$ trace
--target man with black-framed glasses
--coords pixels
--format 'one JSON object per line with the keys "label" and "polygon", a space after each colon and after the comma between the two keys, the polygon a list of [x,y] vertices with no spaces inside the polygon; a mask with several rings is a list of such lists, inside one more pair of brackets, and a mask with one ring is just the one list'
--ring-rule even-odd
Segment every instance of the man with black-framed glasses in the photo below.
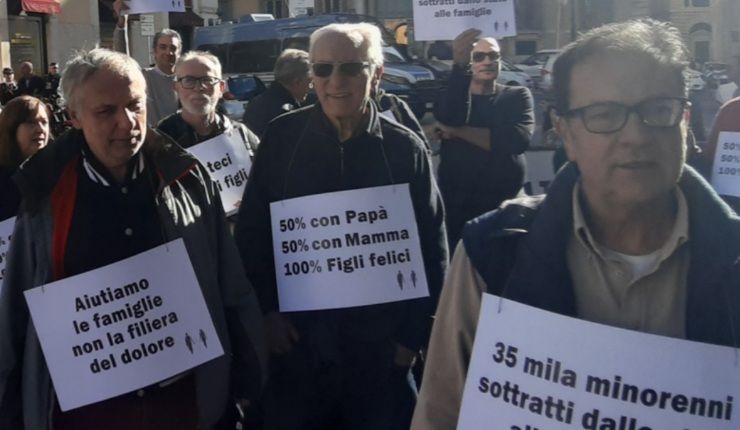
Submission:
{"label": "man with black-framed glasses", "polygon": [[225,87],[225,83],[222,78],[222,70],[219,58],[207,52],[197,51],[189,51],[178,59],[174,71],[174,89],[180,101],[182,108],[175,113],[163,119],[157,126],[158,130],[168,135],[178,142],[183,148],[188,148],[224,133],[233,130],[238,132],[251,155],[255,152],[260,139],[240,122],[232,120],[217,111],[217,106],[223,95]]}
{"label": "man with black-framed glasses", "polygon": [[523,153],[528,148],[534,127],[533,101],[529,89],[522,87],[511,87],[495,82],[500,70],[501,50],[494,38],[479,38],[481,32],[471,28],[461,33],[453,42],[454,63],[447,89],[436,102],[434,115],[437,121],[437,134],[442,141],[440,150],[439,183],[445,204],[449,246],[452,250],[459,239],[465,222],[497,207],[502,201],[514,197],[520,192],[524,179],[525,163]]}
{"label": "man with black-framed glasses", "polygon": [[[516,199],[467,224],[450,268],[435,317],[423,385],[411,430],[456,429],[465,380],[477,326],[484,292],[563,315],[620,328],[693,341],[736,347],[740,318],[740,220],[703,179],[685,162],[689,109],[684,71],[687,66],[687,50],[676,27],[648,19],[611,24],[589,31],[563,50],[553,66],[554,122],[570,161],[559,171],[545,196]],[[566,333],[542,344],[543,351],[579,334]],[[593,356],[584,355],[584,363],[592,364]],[[510,427],[495,421],[494,428]],[[678,367],[675,378],[682,378]]]}

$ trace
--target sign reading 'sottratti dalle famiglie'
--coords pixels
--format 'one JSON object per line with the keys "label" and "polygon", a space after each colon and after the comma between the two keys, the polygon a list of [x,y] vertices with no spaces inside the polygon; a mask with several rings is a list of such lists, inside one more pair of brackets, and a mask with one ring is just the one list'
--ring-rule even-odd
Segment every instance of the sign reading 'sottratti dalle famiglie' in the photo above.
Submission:
{"label": "sign reading 'sottratti dalle famiglie'", "polygon": [[470,28],[480,29],[483,37],[502,37],[513,36],[517,35],[514,7],[514,0],[411,0],[413,6],[414,28],[414,39],[418,41],[452,40],[463,31]]}
{"label": "sign reading 'sottratti dalle famiglie'", "polygon": [[411,202],[408,183],[313,195],[274,202],[270,204],[274,257],[280,310],[284,312],[342,308],[392,302],[425,297],[429,294],[413,207]]}
{"label": "sign reading 'sottratti dalle famiglie'", "polygon": [[100,401],[163,381],[222,355],[223,351],[182,239],[178,239],[116,263],[26,291],[25,295],[61,408],[65,411]]}
{"label": "sign reading 'sottratti dalle famiglie'", "polygon": [[740,368],[736,349],[615,328],[556,314],[484,293],[474,346],[469,367],[458,425],[459,430],[497,429],[514,430],[549,430],[572,429],[595,430],[740,430],[740,421],[734,401],[740,398]]}

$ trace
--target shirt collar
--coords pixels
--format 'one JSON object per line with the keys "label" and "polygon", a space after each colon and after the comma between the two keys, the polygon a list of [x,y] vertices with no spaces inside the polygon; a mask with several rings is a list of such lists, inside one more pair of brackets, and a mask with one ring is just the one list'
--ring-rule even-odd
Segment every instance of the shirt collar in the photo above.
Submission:
{"label": "shirt collar", "polygon": [[[90,150],[86,142],[81,149],[82,157],[82,165],[89,179],[93,182],[99,184],[104,187],[111,187],[115,182],[106,168],[101,164]],[[127,169],[127,181],[133,181],[140,177],[145,168],[144,158],[139,150],[129,161]]]}
{"label": "shirt collar", "polygon": [[[350,141],[356,137],[366,134],[381,139],[383,138],[382,129],[380,121],[380,115],[375,104],[368,98],[367,103],[369,117],[364,129],[354,134]],[[330,120],[324,113],[320,103],[316,103],[314,107],[318,110],[321,120],[322,128],[332,131],[329,134],[336,137],[336,131]]]}
{"label": "shirt collar", "polygon": [[[677,210],[676,217],[673,228],[669,237],[660,249],[656,251],[660,256],[659,263],[671,256],[679,246],[688,241],[689,235],[689,221],[688,208],[684,194],[677,185],[674,190],[677,204]],[[603,259],[606,260],[605,254],[601,251],[602,246],[595,241],[585,219],[582,209],[580,198],[580,181],[574,187],[572,193],[573,226],[575,235],[582,245],[589,249]]]}

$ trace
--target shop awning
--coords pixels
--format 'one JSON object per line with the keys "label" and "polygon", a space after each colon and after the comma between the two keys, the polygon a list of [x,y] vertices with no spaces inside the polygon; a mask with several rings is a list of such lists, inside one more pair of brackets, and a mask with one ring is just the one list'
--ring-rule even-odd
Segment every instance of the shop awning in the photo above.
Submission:
{"label": "shop awning", "polygon": [[33,12],[37,13],[50,14],[52,15],[60,13],[60,4],[59,0],[22,0],[22,9],[27,12]]}

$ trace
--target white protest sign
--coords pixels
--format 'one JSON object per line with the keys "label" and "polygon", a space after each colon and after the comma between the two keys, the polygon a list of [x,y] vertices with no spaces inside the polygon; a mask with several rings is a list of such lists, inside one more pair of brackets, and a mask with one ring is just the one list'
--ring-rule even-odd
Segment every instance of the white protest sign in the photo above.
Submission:
{"label": "white protest sign", "polygon": [[251,167],[251,160],[240,133],[234,129],[187,149],[208,169],[209,173],[219,189],[222,202],[226,215],[231,215],[238,210]]}
{"label": "white protest sign", "polygon": [[157,383],[222,355],[223,351],[182,239],[169,243],[110,265],[26,291],[25,295],[61,407],[65,411],[100,401]]}
{"label": "white protest sign", "polygon": [[488,428],[519,430],[552,429],[617,430],[715,430],[740,428],[740,418],[733,410],[733,401],[740,398],[740,374],[735,349],[620,329],[563,316],[490,295],[484,294],[475,342],[468,373],[458,425],[461,430]]}
{"label": "white protest sign", "polygon": [[483,37],[499,37],[513,36],[517,35],[513,0],[413,0],[414,39],[418,41],[433,40],[452,40],[463,31],[470,28],[481,29]]}
{"label": "white protest sign", "polygon": [[9,250],[11,238],[16,218],[14,217],[0,222],[0,287],[5,276],[5,269],[8,251]]}
{"label": "white protest sign", "polygon": [[718,139],[715,156],[712,169],[712,184],[718,194],[722,195],[740,197],[740,132],[720,132]]}
{"label": "white protest sign", "polygon": [[408,184],[399,184],[301,197],[271,203],[272,236],[280,311],[299,311],[350,307],[400,301],[428,296],[429,294],[413,207],[411,201]]}
{"label": "white protest sign", "polygon": [[185,0],[128,0],[128,7],[127,14],[144,14],[162,12],[185,12]]}

